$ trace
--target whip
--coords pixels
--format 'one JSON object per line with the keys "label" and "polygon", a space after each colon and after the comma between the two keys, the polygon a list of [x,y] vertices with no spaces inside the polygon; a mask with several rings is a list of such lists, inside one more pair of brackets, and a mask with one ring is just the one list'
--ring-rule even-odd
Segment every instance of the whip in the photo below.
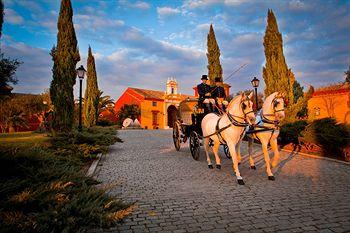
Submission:
{"label": "whip", "polygon": [[[233,77],[234,73],[235,74],[245,67],[248,63],[246,63],[242,65],[237,69],[235,70],[226,78],[225,77],[225,81],[224,79],[223,82],[228,80]],[[218,87],[214,87],[216,88],[214,88],[209,92],[211,93]]]}

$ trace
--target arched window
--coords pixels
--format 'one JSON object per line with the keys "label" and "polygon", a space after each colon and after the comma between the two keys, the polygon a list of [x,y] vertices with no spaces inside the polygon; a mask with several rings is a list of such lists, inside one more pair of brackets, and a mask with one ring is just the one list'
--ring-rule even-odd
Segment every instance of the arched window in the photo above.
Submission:
{"label": "arched window", "polygon": [[171,94],[174,94],[174,89],[175,88],[171,87]]}

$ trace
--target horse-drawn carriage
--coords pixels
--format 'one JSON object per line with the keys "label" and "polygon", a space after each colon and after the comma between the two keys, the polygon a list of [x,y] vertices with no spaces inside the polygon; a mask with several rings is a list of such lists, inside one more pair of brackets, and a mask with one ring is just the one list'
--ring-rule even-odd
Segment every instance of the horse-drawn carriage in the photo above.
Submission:
{"label": "horse-drawn carriage", "polygon": [[[179,151],[182,143],[189,141],[189,146],[192,157],[196,160],[199,160],[201,142],[203,135],[201,125],[202,120],[207,113],[206,109],[198,104],[198,98],[188,98],[180,102],[176,121],[174,122],[173,129],[173,139],[176,150]],[[228,148],[226,144],[222,144],[225,154],[227,158],[231,158]]]}
{"label": "horse-drawn carriage", "polygon": [[[250,168],[255,169],[254,160],[252,156],[252,143],[254,139],[260,141],[262,146],[268,179],[273,180],[275,179],[271,170],[271,166],[273,167],[277,166],[279,159],[279,153],[277,143],[277,139],[279,132],[279,122],[285,117],[284,112],[284,94],[276,92],[266,97],[260,114],[261,122],[256,122],[256,116],[253,110],[252,93],[249,95],[242,94],[233,98],[227,106],[226,111],[219,115],[212,113],[208,113],[198,105],[198,99],[186,99],[180,103],[178,117],[173,126],[173,139],[176,150],[180,150],[181,144],[189,140],[189,147],[192,155],[195,160],[199,160],[200,151],[200,147],[203,143],[209,168],[213,170],[213,165],[209,153],[210,146],[215,156],[216,169],[221,169],[221,160],[218,151],[221,144],[224,148],[224,151],[227,157],[232,159],[233,167],[237,180],[238,184],[244,184],[243,179],[240,174],[238,165],[241,161],[240,146],[242,139],[245,134],[249,134],[248,139],[248,147]],[[267,145],[270,144],[275,156],[270,163]],[[247,131],[248,125],[251,129]]]}

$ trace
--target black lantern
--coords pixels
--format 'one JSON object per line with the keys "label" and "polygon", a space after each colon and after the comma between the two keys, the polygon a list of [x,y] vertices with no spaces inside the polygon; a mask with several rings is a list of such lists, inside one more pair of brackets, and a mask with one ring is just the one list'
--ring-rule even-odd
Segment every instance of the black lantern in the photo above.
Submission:
{"label": "black lantern", "polygon": [[86,71],[83,66],[82,64],[76,71],[79,78],[80,83],[79,96],[79,123],[78,130],[81,131],[82,131],[82,82],[84,78]]}
{"label": "black lantern", "polygon": [[259,78],[258,80],[255,76],[252,81],[251,79],[251,83],[255,90],[255,109],[257,112],[258,108],[258,99],[257,92],[257,88],[259,85],[259,81],[260,83]]}
{"label": "black lantern", "polygon": [[86,71],[83,66],[82,64],[76,71],[77,71],[77,75],[79,78],[80,79],[84,79],[84,78]]}
{"label": "black lantern", "polygon": [[259,81],[260,83],[259,78],[258,80],[255,76],[251,82],[252,86],[255,88],[257,88],[259,85]]}

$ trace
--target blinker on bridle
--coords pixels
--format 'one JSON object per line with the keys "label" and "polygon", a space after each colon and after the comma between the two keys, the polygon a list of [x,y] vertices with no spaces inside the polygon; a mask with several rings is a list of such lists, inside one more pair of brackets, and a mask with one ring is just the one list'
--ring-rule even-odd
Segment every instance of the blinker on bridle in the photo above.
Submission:
{"label": "blinker on bridle", "polygon": [[274,113],[284,111],[284,108],[282,108],[278,110],[276,110],[276,108],[280,102],[277,100],[280,98],[275,97],[273,101],[272,101]]}

